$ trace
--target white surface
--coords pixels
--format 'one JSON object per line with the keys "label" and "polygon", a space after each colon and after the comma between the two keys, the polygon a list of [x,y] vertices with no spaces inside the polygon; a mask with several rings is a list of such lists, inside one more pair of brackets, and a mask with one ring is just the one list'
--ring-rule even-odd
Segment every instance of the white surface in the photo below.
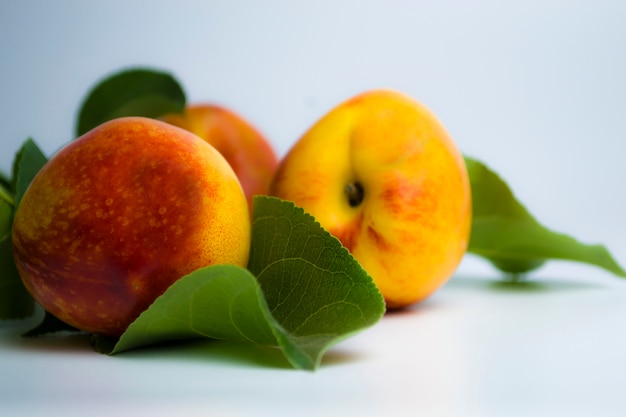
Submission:
{"label": "white surface", "polygon": [[590,274],[589,280],[549,279],[514,290],[486,279],[464,276],[455,278],[431,299],[410,311],[386,316],[380,323],[333,348],[315,373],[290,369],[278,351],[241,344],[218,342],[136,351],[109,357],[92,352],[85,337],[63,339],[19,339],[17,327],[4,328],[0,337],[0,408],[4,415],[84,416],[127,415],[304,416],[334,415],[341,416],[585,416],[622,417],[626,404],[622,389],[626,383],[626,365],[623,357],[626,345],[622,330],[626,309],[626,283]]}
{"label": "white surface", "polygon": [[[172,71],[184,85],[190,102],[216,101],[231,107],[259,126],[282,156],[298,136],[334,105],[359,92],[378,86],[403,90],[434,109],[464,153],[483,159],[504,177],[523,202],[544,224],[590,243],[605,243],[623,266],[626,262],[625,124],[626,104],[626,3],[618,1],[440,1],[199,1],[195,2],[135,1],[0,1],[0,169],[9,170],[14,151],[31,135],[49,155],[72,138],[75,111],[90,85],[108,73],[130,65],[147,65]],[[29,341],[14,337],[25,323],[0,323],[0,415],[101,415],[113,411],[118,414],[205,415],[327,415],[524,416],[618,416],[625,406],[621,391],[626,382],[625,347],[626,283],[600,270],[580,265],[553,262],[532,277],[538,284],[516,292],[492,285],[499,276],[482,261],[467,257],[452,281],[427,302],[404,314],[387,316],[380,324],[336,346],[316,373],[290,371],[277,353],[222,343],[136,352],[111,358],[93,353],[82,339]]]}

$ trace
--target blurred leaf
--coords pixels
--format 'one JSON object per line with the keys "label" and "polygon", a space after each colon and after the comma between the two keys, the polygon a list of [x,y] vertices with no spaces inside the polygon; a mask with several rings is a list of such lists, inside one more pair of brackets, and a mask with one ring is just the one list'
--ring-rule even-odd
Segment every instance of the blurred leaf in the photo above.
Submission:
{"label": "blurred leaf", "polygon": [[567,235],[554,232],[541,225],[515,197],[506,183],[484,164],[467,156],[465,159],[471,182],[473,205],[473,216],[472,229],[468,252],[484,257],[500,270],[515,275],[529,272],[543,265],[545,261],[552,259],[575,261],[591,264],[604,269],[620,277],[626,277],[626,272],[614,259],[604,246],[584,244]]}
{"label": "blurred leaf", "polygon": [[9,176],[4,172],[0,170],[0,192],[7,192],[10,196],[12,187],[11,184],[11,180]]}
{"label": "blurred leaf", "polygon": [[43,165],[48,161],[32,139],[27,139],[16,154],[13,164],[13,171],[12,186],[15,191],[14,197],[10,197],[10,191],[4,187],[0,187],[0,239],[0,319],[15,319],[28,317],[34,313],[34,301],[24,286],[16,268],[13,256],[11,233],[11,227],[14,213],[23,195],[33,178]]}
{"label": "blurred leaf", "polygon": [[182,111],[186,101],[183,89],[174,77],[168,73],[145,68],[132,68],[110,75],[96,84],[89,92],[79,109],[76,130],[77,137],[97,126],[112,119],[125,116],[132,116],[157,117],[166,113]]}
{"label": "blurred leaf", "polygon": [[11,229],[13,214],[14,203],[13,199],[4,188],[0,185],[0,236],[3,236],[9,233]]}
{"label": "blurred leaf", "polygon": [[34,302],[32,298],[25,288],[17,271],[13,258],[11,239],[11,234],[9,232],[0,239],[0,264],[2,268],[0,272],[0,320],[17,319],[25,318],[32,315],[34,311]]}
{"label": "blurred leaf", "polygon": [[47,162],[47,158],[33,140],[29,138],[24,143],[16,155],[13,164],[13,180],[15,192],[14,201],[17,208],[22,197],[35,176]]}

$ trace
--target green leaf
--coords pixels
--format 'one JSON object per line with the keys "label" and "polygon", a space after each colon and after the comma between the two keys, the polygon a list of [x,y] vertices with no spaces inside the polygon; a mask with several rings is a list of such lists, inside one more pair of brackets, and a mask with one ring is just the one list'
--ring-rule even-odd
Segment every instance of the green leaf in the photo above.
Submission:
{"label": "green leaf", "polygon": [[76,130],[77,137],[97,126],[109,120],[120,117],[129,116],[157,117],[170,112],[179,112],[183,110],[186,101],[183,89],[174,77],[168,73],[151,69],[133,68],[115,73],[98,82],[88,94],[79,109]]}
{"label": "green leaf", "polygon": [[8,233],[0,239],[0,265],[3,267],[0,271],[0,320],[19,319],[31,316],[34,311],[34,302],[32,298],[25,288],[17,271],[13,258],[11,239],[11,234]]}
{"label": "green leaf", "polygon": [[[336,238],[332,236],[317,223],[314,218],[292,203],[269,197],[255,197],[252,250],[248,268],[257,278],[265,295],[271,314],[288,334],[290,342],[296,347],[292,349],[290,360],[297,361],[304,368],[313,368],[318,365],[322,354],[331,346],[346,337],[376,323],[386,311],[382,296],[369,275]],[[289,350],[290,346],[283,346],[284,350]]]}
{"label": "green leaf", "polygon": [[552,259],[566,260],[587,263],[604,269],[620,277],[626,277],[626,272],[615,260],[604,246],[584,244],[565,234],[554,232],[541,225],[515,197],[506,183],[484,164],[467,156],[465,160],[469,175],[472,189],[473,209],[472,229],[468,252],[484,257],[501,270],[515,276],[532,271]]}
{"label": "green leaf", "polygon": [[32,139],[27,139],[17,153],[13,163],[13,175],[11,186],[15,190],[15,195],[11,196],[9,191],[6,187],[0,186],[0,238],[0,316],[1,320],[24,318],[34,314],[34,301],[24,286],[16,268],[13,256],[11,236],[11,227],[14,213],[23,195],[33,178],[43,165],[48,161]]}
{"label": "green leaf", "polygon": [[28,187],[35,176],[47,162],[47,158],[33,140],[29,138],[24,143],[16,155],[13,164],[13,181],[15,193],[14,199],[15,201],[15,207],[17,207]]}
{"label": "green leaf", "polygon": [[0,186],[0,236],[3,236],[9,233],[11,229],[13,214],[14,202],[12,197]]}
{"label": "green leaf", "polygon": [[256,197],[255,202],[250,270],[232,265],[217,265],[198,270],[177,281],[130,325],[118,341],[96,336],[94,342],[97,350],[112,354],[137,347],[168,341],[201,337],[244,341],[262,345],[278,346],[294,368],[313,370],[317,368],[325,351],[335,343],[377,322],[385,312],[384,301],[373,281],[341,244],[327,232],[309,215],[291,203],[268,197]]}
{"label": "green leaf", "polygon": [[0,183],[0,236],[4,236],[4,235],[9,233],[11,229],[12,220],[13,216],[13,211],[15,204],[13,193],[11,189],[10,180],[3,177]]}
{"label": "green leaf", "polygon": [[11,181],[9,177],[5,172],[1,171],[0,172],[0,190],[7,192],[10,194],[11,186]]}

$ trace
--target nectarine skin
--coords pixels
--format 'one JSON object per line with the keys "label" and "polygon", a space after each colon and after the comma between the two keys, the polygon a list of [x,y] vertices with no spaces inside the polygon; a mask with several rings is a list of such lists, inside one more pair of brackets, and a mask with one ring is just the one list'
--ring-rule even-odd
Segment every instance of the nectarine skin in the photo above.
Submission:
{"label": "nectarine skin", "polygon": [[187,106],[181,114],[173,113],[162,116],[159,119],[192,132],[205,140],[217,149],[229,163],[235,172],[244,190],[250,208],[252,209],[254,195],[268,195],[270,184],[278,165],[278,159],[274,150],[267,139],[252,124],[236,113],[224,107],[212,104],[196,104]]}
{"label": "nectarine skin", "polygon": [[128,117],[104,123],[62,148],[39,172],[24,195],[15,215],[12,234],[15,262],[26,288],[45,309],[65,322],[87,332],[118,337],[131,322],[176,280],[203,266],[228,263],[245,266],[249,255],[250,221],[246,200],[238,180],[229,165],[215,149],[190,132],[153,119]]}
{"label": "nectarine skin", "polygon": [[388,308],[401,308],[418,302],[429,296],[452,276],[467,248],[471,222],[471,195],[468,175],[463,158],[452,139],[434,114],[417,101],[401,93],[388,90],[376,90],[363,93],[337,106],[306,132],[282,160],[272,185],[270,194],[292,201],[310,213],[353,254],[375,281],[386,301]]}

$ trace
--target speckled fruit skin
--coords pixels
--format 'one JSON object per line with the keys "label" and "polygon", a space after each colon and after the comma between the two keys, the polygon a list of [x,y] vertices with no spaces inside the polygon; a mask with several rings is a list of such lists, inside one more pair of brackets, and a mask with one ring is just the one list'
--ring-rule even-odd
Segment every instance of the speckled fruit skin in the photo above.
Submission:
{"label": "speckled fruit skin", "polygon": [[174,113],[165,115],[159,119],[192,132],[199,136],[216,148],[230,164],[239,179],[251,209],[254,195],[268,195],[270,184],[278,165],[278,158],[268,140],[250,123],[234,112],[224,107],[211,104],[196,104],[187,106],[181,114]]}
{"label": "speckled fruit skin", "polygon": [[221,154],[203,140],[189,132],[153,119],[128,117],[104,123],[62,148],[39,172],[24,195],[14,217],[12,240],[16,265],[26,288],[45,309],[67,323],[87,332],[118,337],[126,327],[177,279],[201,267],[214,264],[247,265],[250,242],[250,222],[246,200],[236,176]]}
{"label": "speckled fruit skin", "polygon": [[[271,188],[271,194],[294,202],[316,217],[320,224],[341,241],[369,273],[380,289],[390,310],[406,307],[428,297],[452,276],[467,248],[471,223],[471,196],[469,180],[463,157],[442,125],[430,111],[418,102],[402,93],[386,90],[373,90],[354,97],[330,111],[301,138],[282,160]],[[351,203],[349,190],[357,188],[357,199]]]}

